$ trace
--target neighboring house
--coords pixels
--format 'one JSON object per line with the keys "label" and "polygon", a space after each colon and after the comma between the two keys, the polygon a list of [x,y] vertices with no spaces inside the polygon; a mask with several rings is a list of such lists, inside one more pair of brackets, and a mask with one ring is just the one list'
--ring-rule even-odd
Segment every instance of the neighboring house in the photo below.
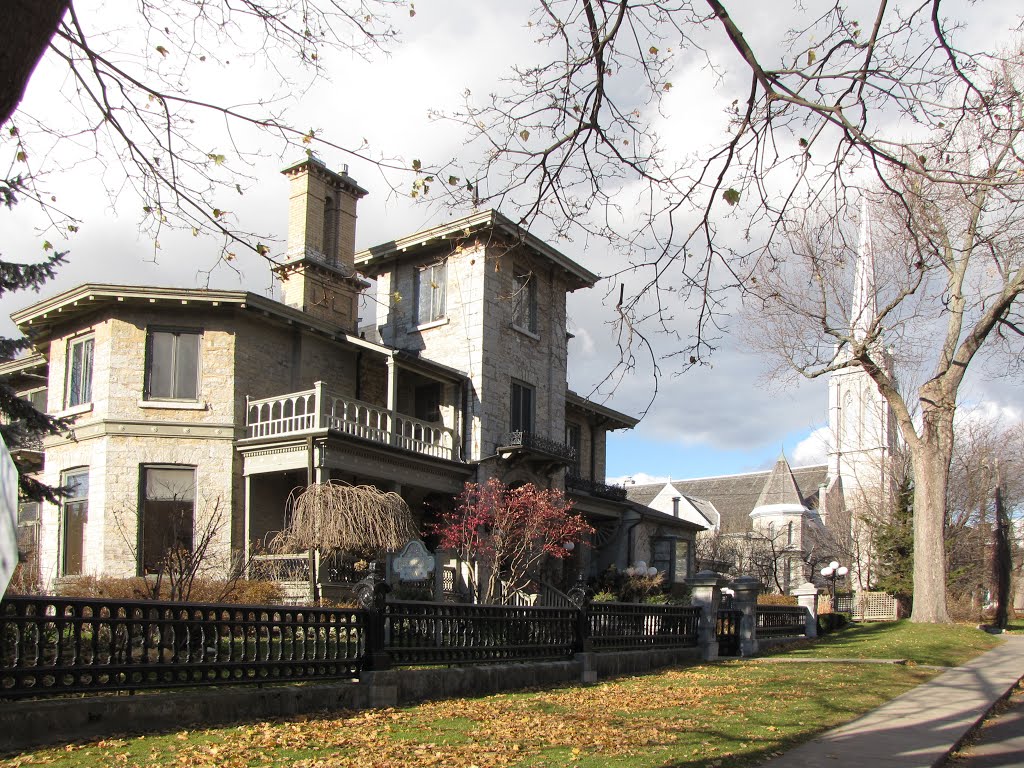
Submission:
{"label": "neighboring house", "polygon": [[703,556],[697,567],[718,570],[733,570],[760,575],[783,591],[788,591],[811,578],[816,562],[834,557],[837,544],[843,548],[849,523],[845,515],[840,483],[827,484],[827,465],[791,468],[785,456],[780,456],[772,470],[627,487],[630,499],[685,518],[699,515],[707,521],[706,531],[698,537]]}
{"label": "neighboring house", "polygon": [[[862,591],[871,588],[874,557],[871,544],[871,529],[887,512],[892,496],[891,462],[897,436],[889,407],[871,379],[858,365],[840,369],[830,374],[828,419],[831,436],[827,464],[792,468],[782,454],[771,470],[740,474],[628,486],[629,499],[683,519],[708,523],[700,541],[706,555],[698,567],[756,573],[770,586],[788,592],[804,581],[818,579],[818,566],[837,558],[851,570],[847,585]],[[862,223],[851,312],[851,335],[864,339],[877,315],[873,254],[865,212]],[[891,372],[893,360],[881,351],[876,359],[883,359]]]}
{"label": "neighboring house", "polygon": [[[23,523],[45,585],[75,575],[132,576],[150,574],[169,547],[193,547],[202,538],[226,571],[283,528],[286,498],[294,488],[331,479],[399,492],[423,523],[432,522],[468,482],[490,479],[562,488],[596,529],[592,548],[581,548],[572,566],[588,572],[641,559],[660,564],[678,582],[692,573],[695,525],[627,501],[623,488],[604,484],[606,435],[612,430],[634,427],[637,420],[567,390],[566,293],[591,287],[598,277],[494,211],[486,211],[355,254],[356,202],[367,193],[350,178],[311,158],[285,169],[291,185],[286,261],[273,269],[281,284],[281,302],[243,291],[86,284],[34,304],[11,316],[33,343],[35,355],[0,365],[0,373],[52,414],[73,418],[71,433],[43,440],[36,457],[39,478],[70,491],[62,504],[25,508]],[[370,323],[359,329],[358,310],[369,284],[361,275],[375,278]]]}

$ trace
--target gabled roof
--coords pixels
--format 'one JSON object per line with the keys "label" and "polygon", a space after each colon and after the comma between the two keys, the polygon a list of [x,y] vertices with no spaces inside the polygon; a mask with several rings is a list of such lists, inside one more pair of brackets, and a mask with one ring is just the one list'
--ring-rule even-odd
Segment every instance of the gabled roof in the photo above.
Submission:
{"label": "gabled roof", "polygon": [[699,523],[694,520],[688,520],[692,524],[707,528],[715,528],[719,515],[713,504],[706,500],[684,494],[676,486],[673,482],[627,486],[627,499],[635,504],[647,507],[667,488],[671,488],[674,495],[685,501],[692,511],[681,505],[679,510],[680,517],[664,512],[675,519],[686,520],[687,516],[700,518],[704,523]]}
{"label": "gabled roof", "polygon": [[649,505],[665,487],[666,483],[659,483],[636,485],[627,485],[626,487],[628,500],[644,506]]}
{"label": "gabled roof", "polygon": [[500,213],[492,209],[477,213],[421,231],[399,239],[371,247],[355,255],[355,265],[362,273],[375,277],[390,269],[390,263],[406,254],[448,242],[456,243],[477,233],[489,230],[498,232],[525,246],[564,271],[570,291],[585,287],[592,287],[600,278],[562,253]]}
{"label": "gabled roof", "polygon": [[[773,470],[742,474],[672,481],[673,486],[680,490],[684,495],[704,499],[712,503],[721,516],[720,529],[722,533],[742,533],[751,529],[750,513],[757,505],[758,500]],[[817,508],[818,487],[826,481],[828,469],[826,464],[793,468],[791,473],[802,504],[809,509]]]}

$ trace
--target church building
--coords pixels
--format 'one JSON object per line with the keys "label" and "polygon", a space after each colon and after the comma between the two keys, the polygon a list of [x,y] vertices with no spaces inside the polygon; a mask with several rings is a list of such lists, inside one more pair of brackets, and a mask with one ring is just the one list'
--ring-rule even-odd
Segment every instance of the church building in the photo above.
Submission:
{"label": "church building", "polygon": [[[629,499],[705,527],[698,537],[698,568],[748,573],[759,576],[767,588],[784,593],[817,576],[822,565],[837,560],[850,569],[846,587],[860,592],[871,588],[875,567],[871,543],[872,525],[884,514],[891,497],[891,462],[896,439],[895,425],[888,405],[867,373],[855,364],[830,373],[828,419],[830,438],[826,464],[792,467],[784,455],[780,455],[771,470],[628,486]],[[858,342],[867,338],[877,316],[874,256],[871,244],[869,216],[863,208],[850,314],[851,337]],[[874,358],[883,360],[891,374],[893,362],[890,355],[881,348]],[[837,362],[849,361],[849,353],[840,350]]]}

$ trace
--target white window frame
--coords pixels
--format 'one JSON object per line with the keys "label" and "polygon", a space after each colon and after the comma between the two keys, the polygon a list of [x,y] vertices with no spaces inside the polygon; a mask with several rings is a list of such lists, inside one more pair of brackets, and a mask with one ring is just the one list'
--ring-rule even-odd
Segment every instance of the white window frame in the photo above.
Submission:
{"label": "white window frame", "polygon": [[[67,350],[65,385],[65,408],[73,408],[90,405],[92,401],[95,348],[95,337],[92,333],[68,339]],[[75,366],[74,362],[77,351],[88,349],[87,364],[79,368],[79,374],[76,388]]]}
{"label": "white window frame", "polygon": [[416,318],[418,327],[440,322],[446,318],[447,276],[447,261],[442,261],[418,267],[416,273]]}

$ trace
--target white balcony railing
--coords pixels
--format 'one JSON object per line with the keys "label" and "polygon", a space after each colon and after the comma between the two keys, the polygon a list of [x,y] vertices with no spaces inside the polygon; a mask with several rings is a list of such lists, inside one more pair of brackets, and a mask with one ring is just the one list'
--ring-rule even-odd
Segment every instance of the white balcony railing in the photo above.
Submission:
{"label": "white balcony railing", "polygon": [[310,390],[257,400],[247,399],[246,436],[252,438],[298,435],[315,430],[332,429],[352,436],[438,458],[453,459],[454,434],[452,430],[404,415],[394,414],[386,407],[367,403],[353,398],[329,393],[319,382]]}

